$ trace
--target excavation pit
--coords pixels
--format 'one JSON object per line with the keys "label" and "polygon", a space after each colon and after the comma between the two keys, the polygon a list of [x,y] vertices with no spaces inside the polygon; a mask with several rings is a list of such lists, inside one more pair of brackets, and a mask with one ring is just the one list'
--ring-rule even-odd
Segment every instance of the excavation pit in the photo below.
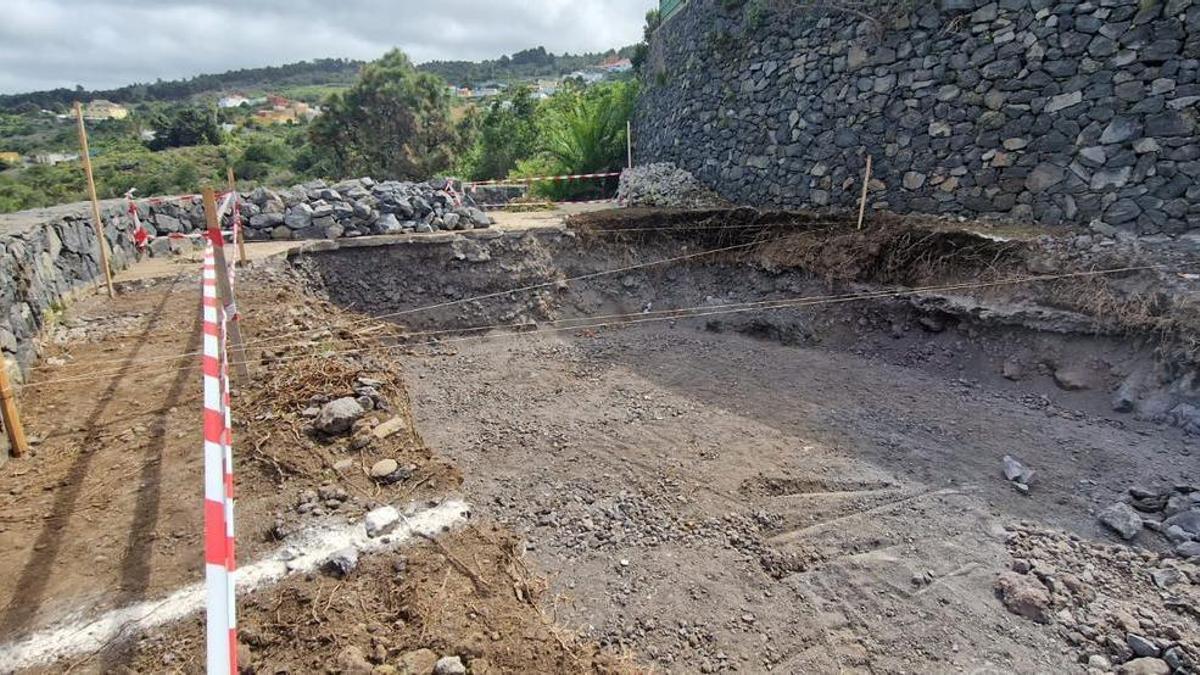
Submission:
{"label": "excavation pit", "polygon": [[[851,667],[920,672],[988,667],[1025,672],[1076,668],[1076,655],[1059,647],[1053,634],[1004,610],[992,585],[1033,525],[1105,547],[1113,538],[1094,515],[1134,486],[1195,482],[1193,422],[1178,413],[1196,395],[1194,365],[1185,331],[1162,323],[1162,311],[1121,299],[1148,282],[1149,270],[1065,277],[1086,268],[1050,265],[1040,243],[897,222],[863,233],[843,222],[738,211],[720,214],[637,214],[575,218],[569,227],[311,252],[292,258],[317,293],[343,308],[378,320],[368,332],[385,349],[372,353],[403,369],[420,434],[464,471],[464,492],[488,516],[515,530],[559,597],[557,618],[569,628],[666,670],[832,672]],[[1008,454],[1036,472],[1025,491],[1004,479],[1002,459]],[[1170,544],[1147,529],[1136,542],[1150,550],[1169,551]],[[1129,598],[1153,595],[1153,588],[1129,588]]]}

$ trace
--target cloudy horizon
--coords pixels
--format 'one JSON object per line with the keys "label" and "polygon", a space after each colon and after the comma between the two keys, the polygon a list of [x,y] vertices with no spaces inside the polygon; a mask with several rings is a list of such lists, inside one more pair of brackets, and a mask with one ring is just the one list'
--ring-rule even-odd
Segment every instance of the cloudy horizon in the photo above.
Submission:
{"label": "cloudy horizon", "polygon": [[433,60],[483,60],[542,45],[554,54],[604,51],[638,42],[646,11],[658,3],[654,0],[445,0],[438,5],[368,0],[162,0],[5,0],[5,21],[0,24],[0,95],[82,85],[87,90],[110,89],[134,83],[146,83],[323,58],[376,59],[394,46],[404,50],[417,63]]}

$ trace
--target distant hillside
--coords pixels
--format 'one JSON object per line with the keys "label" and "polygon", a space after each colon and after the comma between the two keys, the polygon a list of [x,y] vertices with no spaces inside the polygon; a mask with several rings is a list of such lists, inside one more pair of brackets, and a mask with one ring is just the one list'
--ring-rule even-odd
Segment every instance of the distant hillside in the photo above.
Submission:
{"label": "distant hillside", "polygon": [[236,90],[270,90],[298,86],[321,85],[347,85],[352,84],[363,62],[345,59],[320,59],[276,66],[235,70],[219,74],[207,74],[181,80],[163,81],[147,84],[134,84],[111,90],[58,89],[21,94],[0,95],[0,110],[15,111],[31,108],[60,109],[70,105],[77,100],[105,99],[120,103],[137,103],[147,101],[181,101],[197,95]]}
{"label": "distant hillside", "polygon": [[628,47],[603,53],[585,53],[577,55],[568,54],[556,55],[539,46],[496,59],[479,62],[463,61],[432,61],[417,66],[421,70],[439,75],[449,83],[458,86],[468,86],[489,81],[506,81],[560,76],[586,67],[600,64],[607,58],[617,55],[631,58],[635,47]]}
{"label": "distant hillside", "polygon": [[[77,100],[105,99],[124,104],[148,102],[180,102],[194,97],[232,91],[262,93],[311,87],[319,94],[323,88],[347,86],[353,83],[364,62],[346,59],[320,59],[277,66],[241,69],[218,74],[205,74],[186,79],[131,85],[109,90],[59,89],[0,96],[0,112],[32,112],[40,109],[63,110]],[[492,80],[507,81],[558,76],[600,63],[615,54],[626,57],[632,56],[633,46],[602,53],[568,54],[556,55],[539,46],[496,59],[479,62],[463,61],[433,61],[417,66],[421,70],[439,75],[452,85],[467,86]]]}

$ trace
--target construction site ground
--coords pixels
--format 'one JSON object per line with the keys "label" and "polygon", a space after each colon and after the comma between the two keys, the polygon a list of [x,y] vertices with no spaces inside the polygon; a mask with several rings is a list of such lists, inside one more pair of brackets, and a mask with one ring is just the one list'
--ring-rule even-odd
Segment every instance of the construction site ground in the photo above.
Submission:
{"label": "construction site ground", "polygon": [[[520,239],[513,222],[483,253],[456,243],[345,248],[305,262],[281,254],[296,244],[258,244],[236,283],[251,371],[233,395],[239,564],[250,564],[387,503],[422,510],[462,501],[471,515],[446,529],[365,554],[349,574],[309,569],[238,596],[242,665],[254,672],[430,673],[437,658],[457,655],[471,673],[530,672],[1086,672],[1097,641],[1077,633],[1120,634],[1118,608],[1195,655],[1200,628],[1193,582],[1162,593],[1147,571],[1165,566],[1167,545],[1145,532],[1129,548],[1095,519],[1130,487],[1197,484],[1196,441],[1179,428],[1113,413],[1106,386],[1067,391],[1044,371],[1013,379],[1002,366],[1016,348],[1085,353],[1089,362],[1131,358],[1118,340],[1035,336],[928,322],[889,300],[857,306],[637,320],[669,308],[744,302],[778,293],[829,294],[828,279],[774,276],[729,255],[699,264],[638,267],[641,262],[727,246],[727,240],[601,243],[548,272],[556,246],[576,247],[572,232]],[[200,333],[198,256],[136,266],[119,278],[119,297],[83,296],[48,330],[46,351],[19,398],[35,452],[0,466],[0,594],[0,667],[32,672],[202,672],[203,613],[164,623],[153,622],[154,602],[203,579],[201,394],[198,356]],[[1057,575],[1084,576],[1106,605],[1054,606],[1075,616],[1038,623],[1008,611],[995,592],[997,576],[1029,558]],[[360,392],[364,382],[384,401],[350,435],[330,437],[312,430],[307,408]],[[69,637],[117,609],[141,603],[150,609],[95,645]],[[1000,472],[1004,455],[1015,455],[1037,471],[1029,490],[1017,490]],[[409,469],[404,481],[380,485],[368,473],[383,458]],[[454,305],[423,318],[394,315],[440,303]],[[547,278],[561,279],[532,293],[499,293]],[[459,301],[486,292],[499,296],[495,305]],[[398,423],[399,433],[370,438],[373,427]],[[523,326],[522,330],[472,330],[484,324]],[[615,320],[554,323],[591,315]]]}

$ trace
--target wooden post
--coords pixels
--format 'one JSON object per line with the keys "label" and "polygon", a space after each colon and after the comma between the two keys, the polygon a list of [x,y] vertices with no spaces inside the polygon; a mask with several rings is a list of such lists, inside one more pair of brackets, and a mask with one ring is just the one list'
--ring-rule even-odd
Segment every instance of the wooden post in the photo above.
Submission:
{"label": "wooden post", "polygon": [[245,246],[244,235],[244,227],[240,223],[241,216],[236,195],[236,181],[233,168],[228,166],[227,171],[228,189],[234,196],[231,207],[231,213],[233,222],[235,223],[234,230],[235,241],[238,248],[239,264],[243,266],[248,262]]}
{"label": "wooden post", "polygon": [[210,186],[203,189],[203,204],[206,218],[207,232],[214,249],[214,259],[216,267],[217,285],[220,300],[227,313],[227,330],[232,362],[239,378],[244,383],[248,383],[249,373],[240,328],[240,318],[236,310],[236,304],[229,278],[229,272],[224,251],[224,243],[220,228],[215,192]]}
{"label": "wooden post", "polygon": [[107,241],[104,230],[90,159],[88,143],[83,117],[81,104],[77,101],[74,106],[74,110],[77,120],[78,134],[81,151],[81,157],[91,202],[94,227],[98,238],[101,266],[103,270],[108,293],[110,298],[115,297],[114,287],[112,282]]}
{"label": "wooden post", "polygon": [[867,154],[866,166],[864,176],[857,226],[858,229],[862,229],[864,221],[869,185],[871,179],[872,167],[872,156]]}
{"label": "wooden post", "polygon": [[631,169],[633,165],[632,136],[632,131],[631,120],[627,120],[627,167]]}
{"label": "wooden post", "polygon": [[0,357],[0,414],[11,445],[10,454],[14,457],[20,457],[28,452],[28,444],[16,405],[13,391],[8,376],[8,365],[6,360]]}

